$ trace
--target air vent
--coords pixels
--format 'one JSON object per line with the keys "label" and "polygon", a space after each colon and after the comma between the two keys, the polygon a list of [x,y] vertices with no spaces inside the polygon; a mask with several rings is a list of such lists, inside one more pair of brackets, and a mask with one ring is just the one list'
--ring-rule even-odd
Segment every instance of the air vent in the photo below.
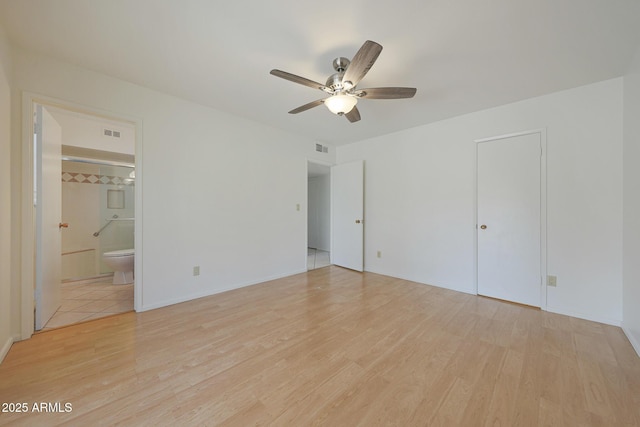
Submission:
{"label": "air vent", "polygon": [[103,129],[103,135],[109,137],[120,138],[121,136],[121,132],[116,130],[108,129],[104,128],[106,129]]}
{"label": "air vent", "polygon": [[328,153],[328,147],[320,144],[315,143],[315,151],[323,153]]}

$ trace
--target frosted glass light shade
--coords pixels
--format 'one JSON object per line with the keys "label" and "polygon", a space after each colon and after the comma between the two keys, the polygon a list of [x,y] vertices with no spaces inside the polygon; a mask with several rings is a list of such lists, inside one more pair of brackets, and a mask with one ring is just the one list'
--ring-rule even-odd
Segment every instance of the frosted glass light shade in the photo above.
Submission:
{"label": "frosted glass light shade", "polygon": [[357,100],[355,97],[342,94],[338,94],[327,98],[324,102],[327,107],[332,113],[336,114],[343,113],[347,113],[353,109],[357,102]]}

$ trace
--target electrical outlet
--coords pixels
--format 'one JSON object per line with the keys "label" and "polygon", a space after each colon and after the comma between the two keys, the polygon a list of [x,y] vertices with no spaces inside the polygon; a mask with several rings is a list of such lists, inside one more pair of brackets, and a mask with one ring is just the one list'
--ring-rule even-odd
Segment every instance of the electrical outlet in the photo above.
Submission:
{"label": "electrical outlet", "polygon": [[556,287],[557,285],[557,277],[552,275],[548,275],[547,278],[547,285],[552,287]]}
{"label": "electrical outlet", "polygon": [[377,252],[377,258],[381,258],[382,257],[382,253],[379,249]]}
{"label": "electrical outlet", "polygon": [[299,211],[300,211],[300,204],[296,204],[296,210]]}
{"label": "electrical outlet", "polygon": [[199,276],[200,274],[200,266],[194,266],[193,269],[193,276]]}

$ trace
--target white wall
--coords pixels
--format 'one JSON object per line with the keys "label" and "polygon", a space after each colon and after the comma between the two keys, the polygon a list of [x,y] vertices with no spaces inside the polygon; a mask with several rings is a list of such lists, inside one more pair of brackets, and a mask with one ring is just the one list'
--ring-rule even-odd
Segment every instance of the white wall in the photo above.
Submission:
{"label": "white wall", "polygon": [[[306,210],[296,211],[296,203],[306,207],[307,159],[333,162],[331,155],[314,152],[315,141],[260,124],[35,54],[16,49],[14,57],[16,76],[14,87],[16,94],[23,90],[100,110],[139,118],[142,122],[142,140],[136,150],[136,186],[142,185],[141,221],[135,225],[143,230],[141,242],[136,241],[136,250],[142,249],[142,265],[136,265],[142,281],[142,309],[149,309],[306,270]],[[21,168],[20,148],[23,143],[17,131],[12,142],[17,152],[13,158],[14,168]],[[20,129],[22,117],[13,120],[13,129]],[[200,265],[200,276],[193,277],[192,268]],[[20,104],[14,100],[13,109],[21,116]],[[13,227],[21,228],[17,215]]]}
{"label": "white wall", "polygon": [[[126,154],[135,155],[135,127],[127,123],[114,121],[106,119],[57,108],[48,107],[48,109],[62,128],[62,143],[65,145]],[[103,132],[105,128],[111,130],[116,130],[120,132],[120,138],[115,138],[112,136],[105,136]]]}
{"label": "white wall", "polygon": [[640,192],[640,52],[639,48],[627,74],[624,78],[624,238],[623,299],[624,303],[623,312],[623,328],[640,356]]}
{"label": "white wall", "polygon": [[[548,288],[547,305],[548,310],[613,324],[620,324],[622,316],[622,77],[466,115],[337,148],[338,164],[362,158],[365,162],[365,266],[367,270],[475,294],[475,139],[547,127],[548,237],[548,273],[558,276],[558,288]],[[382,258],[375,257],[378,250],[382,251]]]}
{"label": "white wall", "polygon": [[330,251],[330,174],[309,178],[308,183],[308,247],[326,251]]}
{"label": "white wall", "polygon": [[9,44],[2,27],[0,25],[0,363],[8,351],[13,340],[11,330],[11,248],[10,244],[11,228],[11,189],[10,160],[11,156],[10,131],[11,117],[10,113],[11,101],[10,88],[12,67]]}

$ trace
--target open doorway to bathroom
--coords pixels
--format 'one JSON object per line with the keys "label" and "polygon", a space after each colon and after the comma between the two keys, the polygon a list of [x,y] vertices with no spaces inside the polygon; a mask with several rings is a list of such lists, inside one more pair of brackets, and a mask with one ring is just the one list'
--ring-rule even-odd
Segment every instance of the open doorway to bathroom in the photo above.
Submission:
{"label": "open doorway to bathroom", "polygon": [[307,229],[308,233],[307,264],[307,269],[312,270],[330,265],[330,167],[325,165],[308,161],[307,173],[308,187],[308,214]]}
{"label": "open doorway to bathroom", "polygon": [[[36,208],[36,302],[35,330],[45,330],[134,310],[134,283],[133,270],[135,222],[135,126],[131,123],[71,110],[58,106],[36,104],[34,142],[34,204]],[[53,238],[47,241],[47,229],[58,229],[50,233]],[[47,227],[47,221],[58,227]]]}

